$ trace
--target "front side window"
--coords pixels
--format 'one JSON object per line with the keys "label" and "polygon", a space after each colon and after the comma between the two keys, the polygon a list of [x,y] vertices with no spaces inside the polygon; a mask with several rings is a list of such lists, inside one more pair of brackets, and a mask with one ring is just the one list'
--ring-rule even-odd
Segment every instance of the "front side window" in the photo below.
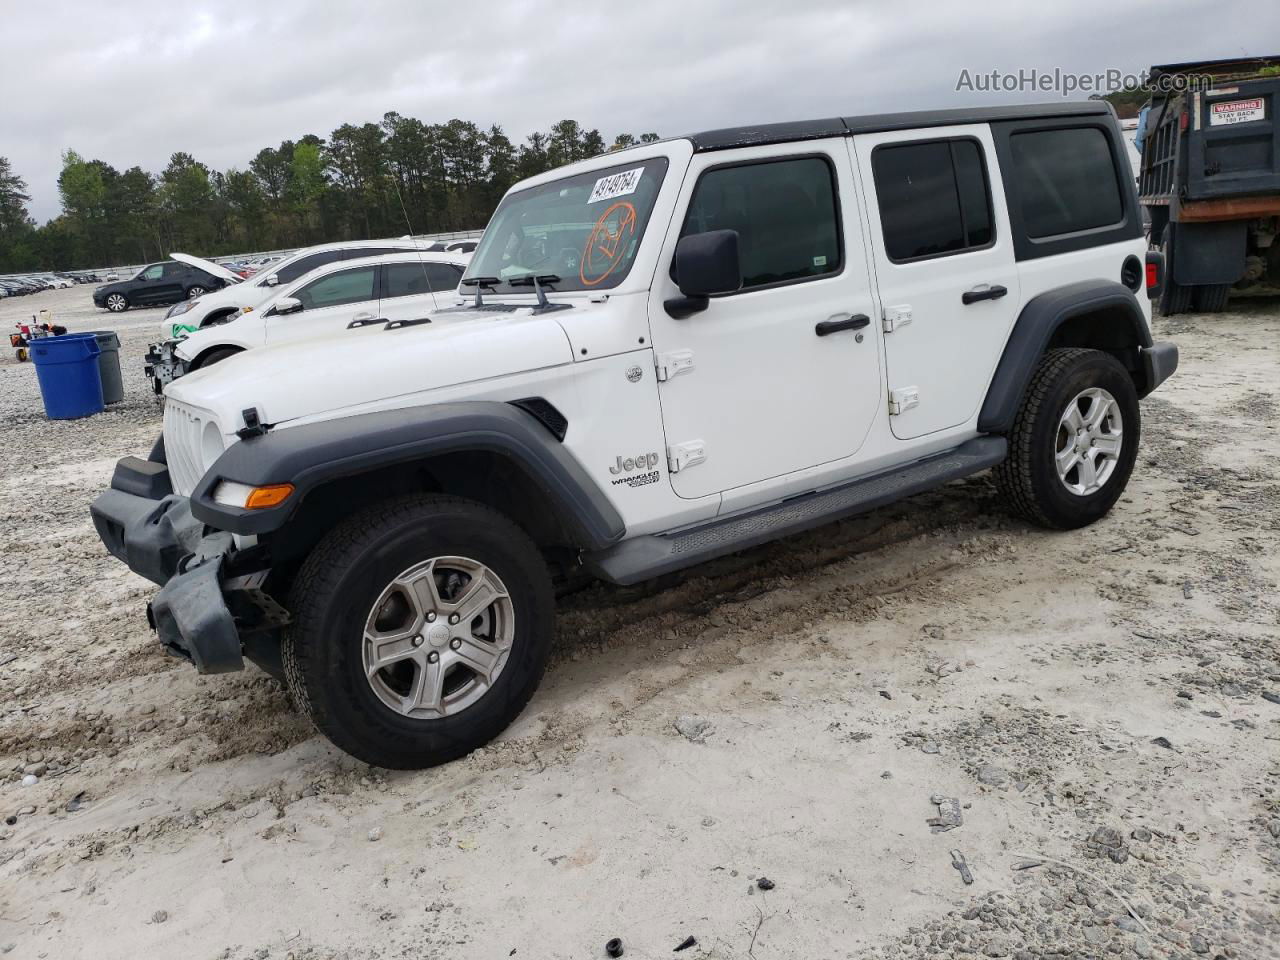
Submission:
{"label": "front side window", "polygon": [[1115,225],[1124,219],[1123,202],[1109,141],[1103,130],[1097,127],[1078,127],[1015,133],[1010,140],[1014,183],[1022,213],[1023,227],[1029,238],[1038,239]]}
{"label": "front side window", "polygon": [[559,279],[548,284],[557,291],[610,289],[621,283],[629,272],[668,166],[666,158],[654,158],[567,177],[510,194],[499,204],[467,270],[467,277],[498,278],[497,291],[524,292],[528,287],[511,286],[510,281],[533,276],[554,276]]}
{"label": "front side window", "polygon": [[373,266],[366,266],[329,274],[305,285],[294,294],[307,310],[351,304],[375,299],[375,284],[377,268]]}
{"label": "front side window", "polygon": [[162,276],[163,270],[163,264],[155,264],[147,267],[139,273],[136,279],[143,280],[157,280]]}
{"label": "front side window", "polygon": [[708,169],[698,180],[680,236],[725,229],[738,231],[744,289],[818,277],[841,270],[839,219],[833,173],[829,162],[817,156]]}
{"label": "front side window", "polygon": [[994,237],[991,200],[982,151],[975,140],[961,139],[879,146],[873,151],[872,166],[886,252],[891,261],[902,262],[957,253],[990,245]]}
{"label": "front side window", "polygon": [[457,288],[462,272],[459,268],[447,264],[408,262],[384,265],[382,299],[429,294],[449,293]]}

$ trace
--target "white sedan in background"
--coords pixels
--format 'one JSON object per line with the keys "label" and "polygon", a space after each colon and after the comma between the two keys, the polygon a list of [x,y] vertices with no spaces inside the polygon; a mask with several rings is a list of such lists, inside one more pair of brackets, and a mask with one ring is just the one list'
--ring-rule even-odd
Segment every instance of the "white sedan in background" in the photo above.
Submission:
{"label": "white sedan in background", "polygon": [[277,283],[256,306],[242,306],[222,320],[152,347],[147,356],[146,372],[158,394],[167,383],[186,373],[212,365],[247,349],[327,335],[358,326],[423,319],[438,308],[454,305],[459,300],[458,285],[471,255],[408,250],[376,256],[335,261],[306,273],[291,283]]}

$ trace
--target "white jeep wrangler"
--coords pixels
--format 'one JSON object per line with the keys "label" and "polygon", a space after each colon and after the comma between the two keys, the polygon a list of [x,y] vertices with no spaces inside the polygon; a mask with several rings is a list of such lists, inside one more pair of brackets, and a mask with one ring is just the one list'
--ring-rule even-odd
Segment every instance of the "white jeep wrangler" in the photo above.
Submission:
{"label": "white jeep wrangler", "polygon": [[233,363],[191,373],[167,388],[164,435],[147,460],[126,457],[91,511],[107,549],[161,587],[148,609],[162,644],[206,673],[241,669],[246,656],[285,679],[300,708],[341,749],[380,767],[415,768],[455,759],[501,733],[534,694],[549,654],[556,581],[583,573],[627,585],[878,506],[989,467],[1017,512],[1048,528],[1075,528],[1102,518],[1121,495],[1136,461],[1142,398],[1176,369],[1177,347],[1151,341],[1149,298],[1164,272],[1159,254],[1148,254],[1123,140],[1107,104],[1083,103],[838,118],[707,132],[601,156],[518,183],[499,204],[463,280],[469,301],[414,323],[367,325],[315,340],[249,351]]}

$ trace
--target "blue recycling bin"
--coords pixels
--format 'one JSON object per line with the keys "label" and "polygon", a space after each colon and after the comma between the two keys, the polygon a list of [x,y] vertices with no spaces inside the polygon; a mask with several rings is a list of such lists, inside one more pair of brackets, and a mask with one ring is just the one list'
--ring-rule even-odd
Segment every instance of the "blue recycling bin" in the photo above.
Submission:
{"label": "blue recycling bin", "polygon": [[70,334],[33,340],[30,347],[47,416],[52,419],[72,419],[91,415],[105,410],[98,360],[101,351],[96,335],[91,334]]}

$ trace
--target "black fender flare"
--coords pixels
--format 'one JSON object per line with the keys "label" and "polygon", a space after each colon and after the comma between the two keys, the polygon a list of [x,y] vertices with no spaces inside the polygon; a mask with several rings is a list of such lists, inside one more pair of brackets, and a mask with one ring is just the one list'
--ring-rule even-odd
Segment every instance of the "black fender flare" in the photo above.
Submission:
{"label": "black fender flare", "polygon": [[[620,539],[626,531],[621,516],[581,465],[535,416],[511,404],[495,401],[465,401],[362,414],[293,427],[278,428],[231,445],[206,472],[191,495],[193,516],[214,528],[244,535],[269,533],[281,529],[309,492],[328,482],[395,465],[413,463],[435,455],[466,451],[485,451],[507,457],[521,467],[557,507],[561,519],[582,549],[599,549]],[[278,507],[249,510],[214,502],[214,491],[223,480],[255,486],[292,483],[296,491]]]}
{"label": "black fender flare", "polygon": [[[1107,343],[1097,343],[1098,349],[1112,349],[1123,346],[1134,348],[1135,355],[1152,346],[1151,334],[1144,314],[1133,292],[1121,283],[1104,280],[1084,280],[1046,291],[1029,300],[1018,316],[997,367],[978,418],[977,429],[984,433],[1005,433],[1011,428],[1019,404],[1039,360],[1062,325],[1074,317],[1096,313],[1108,315],[1112,325],[1107,332]],[[1141,381],[1143,366],[1139,363],[1135,372],[1140,395],[1148,392]]]}

